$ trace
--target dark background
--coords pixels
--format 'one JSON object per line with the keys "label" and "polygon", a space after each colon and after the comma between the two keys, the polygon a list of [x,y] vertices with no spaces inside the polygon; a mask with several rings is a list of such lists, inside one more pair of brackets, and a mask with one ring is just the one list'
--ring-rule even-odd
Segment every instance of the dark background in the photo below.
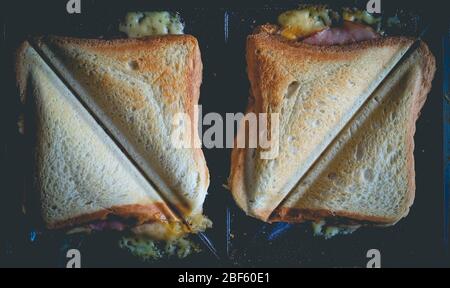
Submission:
{"label": "dark background", "polygon": [[[440,1],[382,1],[383,12],[388,15],[400,8],[420,14],[419,26],[409,29],[416,33],[431,25],[424,38],[436,57],[438,68],[431,92],[418,122],[415,140],[416,182],[416,199],[409,216],[392,228],[364,228],[350,236],[343,236],[328,240],[312,237],[309,225],[264,224],[245,216],[234,204],[227,190],[223,188],[228,178],[230,149],[204,150],[211,176],[209,195],[205,204],[205,212],[214,222],[214,228],[206,233],[220,253],[220,261],[206,250],[202,254],[183,261],[161,261],[155,264],[138,262],[116,248],[113,235],[100,235],[93,237],[66,237],[58,233],[41,233],[34,235],[34,222],[21,214],[23,186],[26,172],[31,165],[24,146],[19,140],[16,125],[19,107],[12,66],[13,52],[19,43],[31,35],[52,34],[86,37],[118,37],[117,29],[119,21],[127,11],[171,10],[180,12],[186,23],[186,32],[198,37],[204,65],[203,80],[200,102],[203,106],[203,113],[218,112],[223,115],[228,112],[243,112],[247,103],[249,86],[245,66],[245,39],[256,25],[275,21],[280,11],[311,1],[106,1],[82,0],[82,15],[68,15],[65,10],[66,1],[28,1],[16,0],[1,4],[0,70],[1,102],[1,152],[0,249],[0,266],[39,267],[64,266],[66,249],[79,248],[83,256],[83,266],[132,267],[175,266],[212,267],[230,266],[251,267],[364,267],[367,261],[366,252],[373,248],[381,250],[383,267],[421,267],[450,266],[449,245],[444,238],[444,211],[450,203],[444,203],[443,176],[443,115],[442,111],[443,61],[442,39],[448,32],[448,11]],[[367,1],[329,1],[336,7],[359,6]]]}

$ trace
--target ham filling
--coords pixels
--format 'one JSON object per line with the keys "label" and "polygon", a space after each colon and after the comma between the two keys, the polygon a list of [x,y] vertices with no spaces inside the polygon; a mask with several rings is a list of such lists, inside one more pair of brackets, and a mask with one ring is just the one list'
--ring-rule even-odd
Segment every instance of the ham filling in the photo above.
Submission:
{"label": "ham filling", "polygon": [[88,224],[88,228],[94,231],[111,231],[109,230],[118,231],[123,231],[129,226],[117,220],[102,220],[104,221],[99,221],[92,223]]}
{"label": "ham filling", "polygon": [[358,42],[373,39],[381,37],[376,31],[369,26],[349,21],[344,21],[343,25],[339,27],[328,28],[312,35],[302,40],[302,42],[307,43],[313,45],[323,46],[328,45],[341,45]]}

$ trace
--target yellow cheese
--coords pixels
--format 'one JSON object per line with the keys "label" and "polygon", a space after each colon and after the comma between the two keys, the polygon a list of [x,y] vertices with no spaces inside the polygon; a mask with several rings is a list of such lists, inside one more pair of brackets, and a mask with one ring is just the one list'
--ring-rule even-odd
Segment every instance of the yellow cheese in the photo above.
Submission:
{"label": "yellow cheese", "polygon": [[343,10],[342,15],[343,20],[355,22],[364,23],[370,25],[374,25],[380,23],[381,19],[381,18],[373,16],[365,10],[349,9],[348,8]]}
{"label": "yellow cheese", "polygon": [[133,255],[143,260],[154,260],[162,258],[162,254],[160,249],[157,246],[155,242],[150,240],[133,237],[122,237],[119,242],[119,247],[128,251]]}
{"label": "yellow cheese", "polygon": [[183,236],[189,232],[186,227],[180,223],[176,222],[172,223],[164,222],[155,222],[153,223],[143,224],[132,229],[133,234],[139,237],[144,237],[149,239],[156,240],[166,241],[173,240],[179,238]]}
{"label": "yellow cheese", "polygon": [[336,236],[341,235],[346,235],[351,234],[357,230],[360,226],[356,225],[350,226],[331,226],[327,225],[325,221],[323,220],[322,220],[318,222],[312,222],[312,228],[314,236],[322,237],[328,240]]}
{"label": "yellow cheese", "polygon": [[331,25],[332,21],[330,15],[330,10],[324,7],[311,6],[306,8],[294,10],[287,11],[278,16],[278,21],[281,27],[281,35],[288,39],[293,40],[300,38],[306,37],[310,35],[325,29]]}
{"label": "yellow cheese", "polygon": [[168,241],[157,241],[145,238],[146,237],[133,237],[125,236],[120,239],[119,244],[120,247],[128,251],[135,256],[143,260],[156,260],[165,257],[167,258],[176,256],[178,258],[184,258],[192,254],[200,252],[201,250],[199,246],[191,240],[187,238],[181,238]]}
{"label": "yellow cheese", "polygon": [[197,214],[189,217],[186,220],[190,228],[192,233],[196,233],[205,231],[207,229],[212,227],[212,221],[205,216],[201,214]]}
{"label": "yellow cheese", "polygon": [[129,12],[125,17],[124,21],[120,24],[119,29],[122,32],[126,33],[130,38],[156,35],[179,34],[183,34],[184,26],[178,14],[173,15],[165,11],[160,12]]}
{"label": "yellow cheese", "polygon": [[326,224],[324,220],[317,222],[313,222],[311,223],[313,231],[313,235],[315,236],[319,236],[322,235],[322,230],[325,224]]}
{"label": "yellow cheese", "polygon": [[132,231],[134,234],[140,237],[144,237],[155,240],[159,240],[168,241],[181,238],[187,234],[192,233],[196,233],[204,231],[212,226],[212,222],[208,218],[201,214],[200,214],[189,217],[186,221],[190,228],[180,222],[159,222],[147,223],[133,228]]}
{"label": "yellow cheese", "polygon": [[[295,40],[306,37],[323,30],[331,26],[333,21],[339,18],[336,12],[323,6],[308,6],[310,7],[287,11],[278,16],[278,22],[281,27],[280,34],[284,37],[291,40]],[[381,18],[373,15],[364,10],[346,8],[342,10],[342,20],[357,22],[378,27],[381,23]]]}

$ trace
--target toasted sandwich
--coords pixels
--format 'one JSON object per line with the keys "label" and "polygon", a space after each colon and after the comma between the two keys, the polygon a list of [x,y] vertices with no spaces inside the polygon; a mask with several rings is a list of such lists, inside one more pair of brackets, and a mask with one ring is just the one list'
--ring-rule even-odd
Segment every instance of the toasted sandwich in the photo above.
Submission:
{"label": "toasted sandwich", "polygon": [[[247,60],[251,91],[248,111],[255,113],[279,113],[279,156],[273,159],[264,159],[259,156],[263,149],[233,149],[229,187],[236,202],[249,215],[267,222],[281,221],[294,222],[351,216],[350,220],[378,223],[393,223],[406,214],[412,202],[414,190],[413,138],[417,116],[429,90],[434,71],[434,59],[424,43],[418,51],[389,79],[391,84],[377,89],[413,44],[415,40],[405,37],[383,37],[371,27],[346,14],[347,20],[333,26],[330,11],[322,7],[315,10],[300,9],[282,14],[279,19],[280,25],[262,25],[247,40]],[[393,157],[393,165],[370,166],[381,157]],[[383,110],[387,102],[396,104],[388,108],[397,122],[385,119],[378,113],[390,114]],[[378,144],[384,144],[387,151],[381,151]],[[358,151],[357,156],[349,150]]]}
{"label": "toasted sandwich", "polygon": [[[194,106],[198,103],[202,66],[198,44],[194,37],[187,35],[167,35],[147,38],[108,41],[53,37],[38,38],[36,42],[39,49],[85,104],[99,119],[155,185],[160,193],[186,217],[202,213],[202,207],[209,182],[209,174],[201,148],[179,149],[171,143],[173,120],[177,113],[188,113],[191,119],[195,119]],[[197,129],[186,128],[186,131],[193,133],[193,137],[198,138]]]}
{"label": "toasted sandwich", "polygon": [[35,176],[35,187],[41,198],[41,213],[46,228],[75,231],[96,230],[124,230],[153,239],[167,241],[183,237],[187,234],[202,231],[212,224],[203,214],[202,208],[209,183],[209,174],[201,148],[180,148],[173,145],[171,137],[174,128],[173,121],[176,114],[184,113],[191,118],[193,125],[184,128],[194,138],[198,138],[193,108],[198,102],[202,68],[199,49],[195,38],[188,35],[166,35],[137,39],[95,40],[55,37],[42,37],[24,43],[18,51],[16,64],[17,82],[23,103],[32,104],[34,116],[28,119],[29,123],[36,123]]}

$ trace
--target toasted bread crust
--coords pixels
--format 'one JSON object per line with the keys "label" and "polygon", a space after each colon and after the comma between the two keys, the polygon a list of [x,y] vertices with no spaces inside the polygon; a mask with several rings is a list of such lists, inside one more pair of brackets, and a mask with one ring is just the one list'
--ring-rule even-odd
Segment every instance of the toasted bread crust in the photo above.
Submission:
{"label": "toasted bread crust", "polygon": [[408,198],[407,202],[408,204],[403,215],[396,219],[394,224],[408,215],[410,208],[413,204],[415,197],[415,192],[416,188],[415,181],[415,172],[414,149],[414,137],[416,130],[416,122],[420,115],[422,109],[425,103],[432,86],[432,82],[436,71],[436,63],[435,58],[425,43],[421,42],[417,53],[422,57],[420,58],[423,74],[422,72],[421,86],[420,90],[413,104],[411,111],[411,117],[409,124],[406,140],[408,149],[407,153],[408,171],[409,178],[408,185],[409,186],[407,198]]}
{"label": "toasted bread crust", "polygon": [[312,221],[315,222],[323,220],[331,219],[340,218],[340,222],[347,222],[361,224],[365,224],[369,223],[375,225],[390,225],[398,221],[395,219],[389,219],[389,218],[360,215],[355,213],[351,213],[344,211],[314,210],[316,209],[305,209],[287,208],[283,207],[278,209],[274,212],[270,218],[269,223],[279,222],[296,223],[300,223],[308,221]]}
{"label": "toasted bread crust", "polygon": [[151,222],[164,222],[173,219],[167,219],[165,215],[171,215],[172,213],[165,203],[154,203],[150,205],[128,205],[111,207],[110,209],[105,209],[94,213],[82,215],[73,218],[69,220],[53,223],[46,223],[46,227],[49,229],[53,229],[70,228],[90,223],[91,222],[105,220],[112,216],[118,217],[122,219],[126,219],[133,220],[138,225]]}
{"label": "toasted bread crust", "polygon": [[23,62],[24,57],[25,58],[27,50],[31,48],[29,41],[23,41],[20,45],[15,52],[14,59],[14,66],[16,78],[16,86],[18,90],[21,103],[25,103],[27,84],[26,82],[28,77],[28,69]]}

